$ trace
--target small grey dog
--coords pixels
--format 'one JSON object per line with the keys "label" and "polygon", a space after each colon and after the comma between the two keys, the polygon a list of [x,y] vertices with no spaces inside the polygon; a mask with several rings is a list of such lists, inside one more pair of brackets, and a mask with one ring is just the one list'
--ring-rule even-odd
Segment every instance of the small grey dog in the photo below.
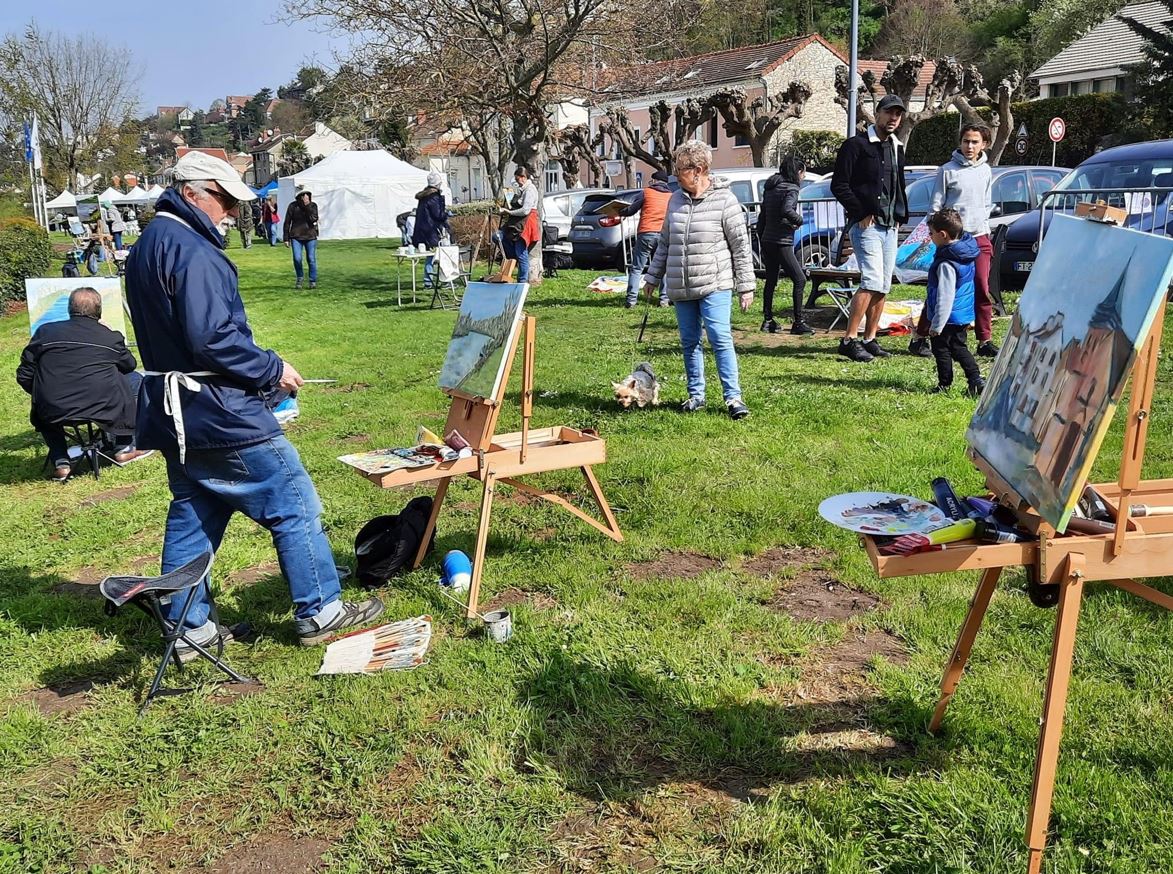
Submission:
{"label": "small grey dog", "polygon": [[625,409],[629,409],[633,403],[639,408],[643,408],[649,404],[653,406],[659,405],[659,396],[660,384],[656,378],[651,364],[646,361],[636,366],[632,373],[620,382],[612,382],[616,401]]}

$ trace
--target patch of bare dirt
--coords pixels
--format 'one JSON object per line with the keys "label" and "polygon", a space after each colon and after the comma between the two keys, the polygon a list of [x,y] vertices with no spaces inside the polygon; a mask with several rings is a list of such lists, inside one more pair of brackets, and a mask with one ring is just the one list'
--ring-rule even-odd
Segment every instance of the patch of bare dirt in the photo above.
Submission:
{"label": "patch of bare dirt", "polygon": [[691,551],[666,551],[654,559],[631,563],[625,567],[626,572],[635,580],[656,579],[691,579],[721,567],[721,561],[715,558]]}
{"label": "patch of bare dirt", "polygon": [[545,592],[529,592],[512,587],[505,590],[483,604],[480,609],[482,613],[508,608],[524,604],[535,610],[542,610],[551,609],[557,606],[557,600]]}
{"label": "patch of bare dirt", "polygon": [[98,492],[88,496],[81,501],[79,507],[93,507],[111,501],[122,500],[132,495],[138,490],[138,486],[134,485],[127,486],[110,489]]}
{"label": "patch of bare dirt", "polygon": [[882,602],[876,596],[850,587],[840,582],[825,571],[814,569],[802,572],[786,582],[767,603],[768,607],[800,621],[830,622],[847,620],[876,608]]}
{"label": "patch of bare dirt", "polygon": [[370,384],[363,382],[354,382],[352,383],[344,383],[326,384],[320,387],[325,392],[352,393],[358,391],[364,391],[370,388]]}
{"label": "patch of bare dirt", "polygon": [[92,597],[97,598],[102,596],[98,586],[99,580],[93,581],[64,582],[54,585],[50,590],[55,594],[67,595],[79,597]]}
{"label": "patch of bare dirt", "polygon": [[861,754],[873,757],[892,755],[907,749],[907,745],[888,735],[877,732],[865,727],[855,728],[843,728],[833,727],[828,730],[817,730],[812,733],[805,734],[796,739],[795,750],[800,753],[818,754],[823,753],[842,753]]}
{"label": "patch of bare dirt", "polygon": [[91,681],[69,681],[34,690],[23,696],[24,700],[31,701],[44,716],[69,715],[85,707],[88,703],[88,693],[94,687]]}
{"label": "patch of bare dirt", "polygon": [[742,566],[743,570],[751,574],[768,578],[794,570],[820,565],[826,560],[829,554],[826,550],[802,547],[779,547],[770,549],[763,553],[746,561]]}
{"label": "patch of bare dirt", "polygon": [[234,585],[244,586],[254,584],[264,578],[280,573],[279,565],[275,562],[269,561],[231,574],[227,580]]}
{"label": "patch of bare dirt", "polygon": [[4,315],[9,316],[25,311],[27,308],[26,302],[22,300],[9,300],[4,305]]}
{"label": "patch of bare dirt", "polygon": [[329,848],[331,843],[323,839],[311,837],[298,837],[282,833],[259,834],[231,850],[207,870],[215,874],[257,874],[265,872],[276,874],[307,874],[324,869],[322,857]]}
{"label": "patch of bare dirt", "polygon": [[159,574],[161,563],[160,555],[139,555],[125,565],[116,568],[88,565],[78,570],[73,583],[63,583],[53,587],[53,592],[73,594],[88,594],[91,588],[94,594],[98,594],[97,589],[98,584],[107,577],[115,575],[140,576],[153,576]]}
{"label": "patch of bare dirt", "polygon": [[872,697],[869,675],[872,661],[880,657],[894,664],[902,665],[907,663],[907,650],[898,637],[884,630],[874,629],[866,631],[849,630],[845,638],[837,644],[818,652],[805,668],[791,696],[804,702],[831,703],[853,702]]}
{"label": "patch of bare dirt", "polygon": [[365,444],[370,442],[371,438],[369,434],[358,434],[356,435],[352,435],[342,438],[341,442],[347,444]]}
{"label": "patch of bare dirt", "polygon": [[238,682],[223,683],[217,687],[212,697],[213,702],[219,704],[229,704],[245,697],[250,697],[264,691],[264,685],[256,681],[242,683]]}

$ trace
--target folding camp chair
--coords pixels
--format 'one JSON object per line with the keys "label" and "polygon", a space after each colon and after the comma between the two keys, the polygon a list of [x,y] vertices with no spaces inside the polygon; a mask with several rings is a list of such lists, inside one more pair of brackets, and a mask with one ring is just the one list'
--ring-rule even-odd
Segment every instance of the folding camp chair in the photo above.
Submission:
{"label": "folding camp chair", "polygon": [[[157,577],[111,576],[101,581],[99,589],[106,601],[106,613],[112,617],[125,604],[132,603],[153,618],[158,624],[165,644],[162,658],[152,683],[140,708],[140,716],[159,694],[173,694],[190,690],[181,688],[162,688],[162,681],[169,662],[173,661],[181,673],[184,667],[176,647],[181,639],[199,656],[208,661],[234,681],[242,683],[250,682],[222,661],[224,642],[220,637],[205,646],[190,639],[184,623],[193,601],[189,594],[202,585],[207,587],[212,620],[218,624],[218,615],[211,595],[210,576],[213,553],[208,551],[172,572]],[[180,617],[175,623],[166,618],[165,609],[174,597],[186,597]]]}
{"label": "folding camp chair", "polygon": [[850,319],[850,308],[852,296],[859,289],[849,277],[843,285],[822,285],[821,291],[829,295],[838,311],[838,313],[828,328],[827,333],[833,332],[840,319]]}
{"label": "folding camp chair", "polygon": [[435,259],[437,271],[433,281],[433,293],[430,308],[435,308],[438,302],[442,308],[459,307],[460,299],[456,286],[457,281],[463,281],[467,287],[469,277],[461,268],[459,247],[454,245],[443,245],[438,247]]}

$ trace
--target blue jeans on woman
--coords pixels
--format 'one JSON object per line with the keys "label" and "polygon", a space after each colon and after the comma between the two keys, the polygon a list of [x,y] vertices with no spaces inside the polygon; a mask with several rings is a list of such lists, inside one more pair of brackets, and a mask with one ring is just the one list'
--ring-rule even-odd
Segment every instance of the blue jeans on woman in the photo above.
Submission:
{"label": "blue jeans on woman", "polygon": [[113,231],[111,234],[114,251],[118,251],[122,249],[122,231]]}
{"label": "blue jeans on woman", "polygon": [[698,300],[675,300],[675,310],[682,346],[689,397],[705,398],[704,358],[702,336],[702,321],[714,356],[726,403],[742,397],[739,381],[739,370],[731,332],[732,290],[714,292]]}
{"label": "blue jeans on woman", "polygon": [[312,284],[317,281],[316,239],[304,241],[292,239],[291,244],[292,254],[296,278],[300,282],[303,278],[302,252],[304,251],[308,265],[309,280]]}
{"label": "blue jeans on woman", "polygon": [[[340,599],[340,584],[334,558],[322,524],[322,505],[293,445],[282,435],[259,443],[234,449],[187,449],[185,464],[180,464],[176,450],[164,450],[172,499],[168,513],[162,559],[162,573],[169,573],[209,550],[216,552],[232,514],[239,511],[269,531],[292,596],[296,620],[314,617],[325,607]],[[196,629],[209,621],[209,606],[205,586],[193,590],[194,601],[185,624]],[[178,621],[185,599],[174,598],[168,612],[170,620]]]}
{"label": "blue jeans on woman", "polygon": [[[643,274],[653,255],[661,236],[659,232],[645,232],[637,234],[633,248],[633,259],[628,268],[628,283],[626,297],[627,306],[633,306],[637,303],[639,289]],[[659,294],[661,303],[667,303],[667,297],[662,286]]]}
{"label": "blue jeans on woman", "polygon": [[505,237],[506,252],[517,262],[516,282],[528,282],[530,260],[528,247],[525,241],[520,237],[513,241]]}
{"label": "blue jeans on woman", "polygon": [[280,222],[267,222],[267,232],[270,245],[274,246],[282,242],[281,232],[282,227]]}

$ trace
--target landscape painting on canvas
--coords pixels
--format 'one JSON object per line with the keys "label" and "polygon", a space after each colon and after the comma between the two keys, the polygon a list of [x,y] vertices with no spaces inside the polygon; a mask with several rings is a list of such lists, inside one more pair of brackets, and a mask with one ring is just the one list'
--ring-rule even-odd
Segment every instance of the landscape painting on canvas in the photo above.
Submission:
{"label": "landscape painting on canvas", "polygon": [[495,398],[505,367],[505,353],[514,342],[528,288],[528,283],[470,283],[465,291],[439,380],[440,388],[457,391],[474,397]]}
{"label": "landscape painting on canvas", "polygon": [[1173,271],[1173,239],[1058,214],[1053,218],[1004,342],[967,433],[967,441],[1047,522],[1064,531],[1108,427],[1137,354],[1163,304]]}
{"label": "landscape painting on canvas", "polygon": [[25,280],[26,298],[30,321],[30,335],[47,322],[68,320],[68,298],[72,291],[78,288],[89,287],[95,289],[102,297],[102,324],[126,337],[121,281],[118,277],[59,278],[33,278]]}

